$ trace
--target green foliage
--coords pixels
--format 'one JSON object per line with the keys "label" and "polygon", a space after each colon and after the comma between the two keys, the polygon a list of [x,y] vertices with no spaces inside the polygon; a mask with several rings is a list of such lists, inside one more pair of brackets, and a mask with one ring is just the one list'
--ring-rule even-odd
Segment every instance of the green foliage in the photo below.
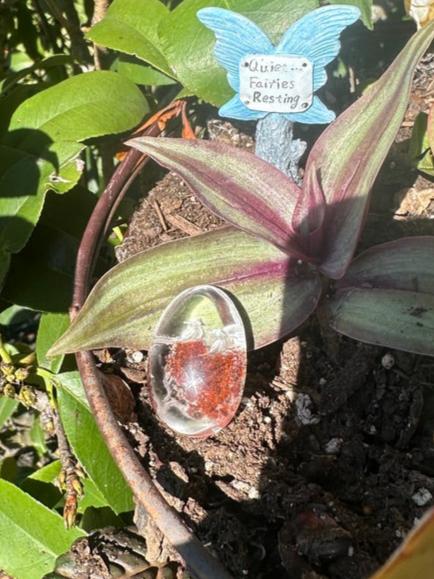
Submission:
{"label": "green foliage", "polygon": [[434,356],[433,336],[434,332],[434,295],[426,294],[416,291],[406,291],[386,289],[368,289],[352,288],[340,292],[339,297],[333,301],[330,307],[331,326],[341,333],[361,341],[422,354]]}
{"label": "green foliage", "polygon": [[[49,195],[38,224],[32,235],[31,242],[14,259],[3,290],[3,297],[13,303],[20,304],[41,311],[66,312],[70,304],[75,258],[81,236],[96,201],[94,195],[77,185],[68,195]],[[32,285],[26,283],[27,278],[32,278]]]}
{"label": "green foliage", "polygon": [[18,402],[12,399],[7,398],[3,397],[0,397],[0,428],[4,426],[5,422],[12,416],[18,406]]}
{"label": "green foliage", "polygon": [[430,134],[428,130],[428,115],[424,113],[419,113],[414,124],[410,145],[409,153],[412,166],[422,172],[432,177],[434,176],[434,154],[430,144]]}
{"label": "green foliage", "polygon": [[305,0],[295,3],[289,3],[285,0],[271,0],[265,3],[261,0],[216,0],[211,2],[207,0],[184,0],[160,25],[161,42],[166,56],[178,79],[187,90],[205,100],[215,105],[221,105],[231,97],[233,93],[226,80],[226,73],[216,62],[213,53],[215,41],[214,35],[197,20],[197,11],[201,8],[209,6],[221,7],[237,11],[248,17],[262,28],[274,40],[278,39],[287,28],[296,20],[306,13],[319,6],[318,0]]}
{"label": "green foliage", "polygon": [[60,461],[54,461],[39,469],[30,475],[20,484],[20,488],[37,500],[39,502],[50,508],[54,508],[62,499],[62,494],[56,483],[61,470]]}
{"label": "green foliage", "polygon": [[[84,488],[89,494],[79,508],[79,523],[88,528],[100,521],[116,520],[112,507],[119,513],[133,508],[130,492],[107,451],[84,400],[79,403],[65,385],[57,400],[53,387],[60,383],[57,377],[65,358],[47,359],[47,350],[68,326],[72,279],[78,244],[97,199],[88,189],[99,189],[106,177],[101,174],[101,151],[106,151],[110,161],[120,144],[120,135],[140,124],[149,113],[148,97],[153,98],[151,88],[138,89],[139,80],[147,85],[172,82],[148,66],[151,76],[145,78],[147,70],[141,61],[135,61],[131,80],[128,66],[133,66],[124,56],[123,70],[93,71],[92,46],[84,38],[80,28],[92,19],[83,1],[40,4],[8,1],[1,8],[0,45],[0,284],[1,291],[0,327],[15,334],[21,328],[30,336],[41,313],[34,357],[24,345],[0,345],[0,363],[13,365],[12,384],[7,393],[13,398],[0,397],[0,427],[6,426],[15,413],[28,414],[18,400],[32,406],[40,392],[60,408],[78,458],[93,478],[85,479]],[[81,530],[67,531],[57,510],[62,510],[63,493],[59,488],[60,463],[56,460],[29,474],[29,469],[18,468],[14,456],[1,462],[0,477],[14,481],[15,486],[0,479],[0,534],[4,540],[0,552],[0,568],[21,579],[41,577],[53,569],[56,557],[68,549],[73,540],[84,534]],[[25,439],[45,462],[53,450],[38,414],[34,412]],[[95,439],[95,455],[89,455],[89,439]],[[80,412],[80,425],[74,422],[75,412]],[[105,520],[99,511],[88,511],[103,508]],[[1,388],[6,384],[1,375]]]}
{"label": "green foliage", "polygon": [[158,31],[160,23],[168,16],[169,11],[160,0],[114,0],[109,9],[107,14],[103,20],[95,25],[88,34],[88,38],[99,44],[137,57],[148,63],[169,76],[173,74],[171,69],[162,50]]}
{"label": "green foliage", "polygon": [[54,373],[59,372],[63,361],[63,356],[59,356],[55,358],[48,359],[46,355],[53,342],[61,336],[65,332],[69,325],[69,316],[65,313],[46,313],[41,316],[36,344],[36,352],[38,365]]}
{"label": "green foliage", "polygon": [[373,30],[372,13],[373,0],[329,0],[329,4],[340,4],[353,5],[359,8],[361,12],[361,17],[363,22],[367,27],[369,29]]}
{"label": "green foliage", "polygon": [[156,86],[167,86],[176,84],[176,80],[166,75],[154,68],[145,64],[137,58],[125,55],[121,55],[112,63],[112,69],[119,73],[138,85],[147,86],[151,85]]}
{"label": "green foliage", "polygon": [[47,191],[53,190],[59,193],[65,193],[76,185],[81,175],[81,165],[76,161],[83,148],[80,141],[127,130],[138,124],[148,110],[146,102],[138,88],[130,81],[113,72],[96,71],[73,77],[38,93],[21,103],[11,117],[9,130],[0,146],[2,153],[0,159],[0,186],[4,194],[0,202],[1,229],[0,238],[0,271],[4,276],[8,268],[11,254],[22,251],[41,215]]}
{"label": "green foliage", "polygon": [[[125,131],[135,126],[148,111],[145,99],[135,85],[126,81],[117,74],[107,71],[95,71],[73,77],[43,91],[28,99],[19,106],[12,117],[9,131],[23,131],[22,136],[18,133],[18,141],[12,136],[11,140],[15,143],[19,143],[23,149],[35,152],[39,144],[37,131],[41,131],[50,142],[68,141],[78,142],[97,136]],[[118,106],[122,100],[123,108]]]}
{"label": "green foliage", "polygon": [[[139,58],[167,76],[151,76],[150,70],[145,73],[137,67],[122,65],[117,69],[140,84],[144,84],[143,78],[150,78],[151,84],[167,84],[172,79],[177,80],[184,88],[187,94],[193,94],[219,107],[234,94],[226,81],[226,72],[216,63],[213,52],[216,37],[197,20],[197,10],[210,6],[230,9],[245,15],[261,27],[270,37],[276,43],[288,27],[300,17],[320,6],[319,0],[305,0],[289,3],[285,0],[223,0],[183,0],[170,12],[160,0],[114,0],[105,18],[94,26],[87,34],[88,38],[101,45]],[[353,4],[360,8],[364,23],[372,29],[371,11],[373,0],[336,0],[331,2],[335,4]]]}
{"label": "green foliage", "polygon": [[58,374],[61,387],[58,391],[60,415],[69,441],[77,457],[91,479],[100,495],[104,497],[106,502],[117,514],[132,510],[133,504],[131,492],[110,454],[91,414],[78,372]]}
{"label": "green foliage", "polygon": [[86,534],[78,529],[66,530],[60,516],[37,501],[14,485],[4,480],[0,480],[0,536],[2,536],[2,547],[0,551],[0,567],[8,573],[20,579],[35,579],[41,577],[54,568],[56,558],[68,549],[74,540]]}

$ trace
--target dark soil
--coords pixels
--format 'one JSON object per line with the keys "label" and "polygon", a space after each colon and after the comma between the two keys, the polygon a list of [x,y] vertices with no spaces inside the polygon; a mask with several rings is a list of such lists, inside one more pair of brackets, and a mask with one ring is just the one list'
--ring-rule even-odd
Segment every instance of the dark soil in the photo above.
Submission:
{"label": "dark soil", "polygon": [[[177,437],[158,423],[150,407],[146,385],[146,360],[129,351],[120,359],[121,370],[138,396],[138,424],[129,424],[130,434],[163,494],[210,549],[216,553],[236,578],[365,578],[378,569],[434,500],[434,363],[432,359],[363,344],[327,332],[313,317],[294,337],[250,354],[248,376],[243,400],[235,420],[219,434],[203,441]],[[432,59],[428,58],[418,72],[408,113],[396,143],[376,185],[361,248],[405,235],[434,234],[434,184],[409,168],[404,148],[418,110],[426,110],[433,99]],[[133,216],[126,239],[117,252],[119,261],[159,243],[219,227],[223,223],[204,209],[178,177],[169,173],[142,201]],[[239,146],[253,147],[252,139],[219,120],[208,125],[211,138],[222,138]]]}

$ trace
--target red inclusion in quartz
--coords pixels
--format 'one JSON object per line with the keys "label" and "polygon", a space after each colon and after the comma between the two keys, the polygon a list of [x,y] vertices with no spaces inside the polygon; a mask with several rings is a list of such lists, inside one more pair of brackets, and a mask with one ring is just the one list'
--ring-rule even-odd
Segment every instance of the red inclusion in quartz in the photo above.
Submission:
{"label": "red inclusion in quartz", "polygon": [[[228,424],[237,410],[241,398],[245,375],[245,357],[241,351],[231,349],[221,352],[210,352],[206,343],[201,340],[190,340],[176,342],[171,346],[169,354],[166,359],[165,371],[174,386],[173,394],[179,400],[187,404],[189,413],[192,418],[204,417],[214,422],[218,428],[222,428]],[[199,436],[208,436],[212,432],[206,432]]]}

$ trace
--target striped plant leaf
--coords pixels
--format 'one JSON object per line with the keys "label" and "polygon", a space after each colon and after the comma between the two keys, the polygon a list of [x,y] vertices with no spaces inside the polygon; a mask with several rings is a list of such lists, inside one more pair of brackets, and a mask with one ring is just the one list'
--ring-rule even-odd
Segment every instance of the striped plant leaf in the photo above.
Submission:
{"label": "striped plant leaf", "polygon": [[401,239],[373,247],[357,257],[351,265],[346,275],[338,284],[338,290],[327,306],[328,314],[332,327],[339,332],[361,341],[427,355],[434,356],[434,237],[415,237]]}
{"label": "striped plant leaf", "polygon": [[323,132],[310,153],[307,163],[305,181],[318,180],[323,192],[327,205],[323,236],[323,256],[320,271],[332,279],[340,279],[344,274],[353,256],[368,206],[370,190],[392,144],[406,111],[413,76],[416,65],[429,46],[434,36],[434,22],[414,35],[382,77],[373,85],[333,123]]}
{"label": "striped plant leaf", "polygon": [[143,137],[131,140],[127,143],[145,153],[164,166],[180,175],[208,208],[236,227],[270,242],[283,251],[291,253],[300,258],[306,258],[300,247],[297,236],[293,231],[291,223],[293,212],[301,190],[279,170],[260,159],[250,152],[216,141],[199,141]]}
{"label": "striped plant leaf", "polygon": [[331,327],[340,333],[363,342],[430,356],[434,356],[434,295],[419,292],[390,289],[371,288],[367,289],[355,288],[339,290],[328,306]]}
{"label": "striped plant leaf", "polygon": [[[112,346],[148,349],[152,336],[153,329],[163,310],[171,299],[187,288],[200,284],[214,284],[227,290],[235,298],[244,317],[247,332],[250,336],[250,347],[258,348],[276,340],[292,331],[304,321],[316,307],[321,293],[321,282],[317,274],[300,267],[296,262],[270,244],[229,226],[202,235],[167,243],[131,258],[113,268],[96,285],[76,319],[68,330],[55,344],[49,352],[51,356],[75,351]],[[213,307],[200,313],[204,321],[215,312]]]}

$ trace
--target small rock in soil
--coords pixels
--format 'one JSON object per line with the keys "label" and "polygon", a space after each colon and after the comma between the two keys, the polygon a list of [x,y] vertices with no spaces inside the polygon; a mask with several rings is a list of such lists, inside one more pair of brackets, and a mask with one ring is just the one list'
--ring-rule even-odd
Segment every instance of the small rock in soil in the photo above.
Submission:
{"label": "small rock in soil", "polygon": [[428,489],[421,487],[423,488],[419,488],[412,496],[412,499],[417,506],[421,507],[425,506],[431,501],[433,497],[431,493]]}

